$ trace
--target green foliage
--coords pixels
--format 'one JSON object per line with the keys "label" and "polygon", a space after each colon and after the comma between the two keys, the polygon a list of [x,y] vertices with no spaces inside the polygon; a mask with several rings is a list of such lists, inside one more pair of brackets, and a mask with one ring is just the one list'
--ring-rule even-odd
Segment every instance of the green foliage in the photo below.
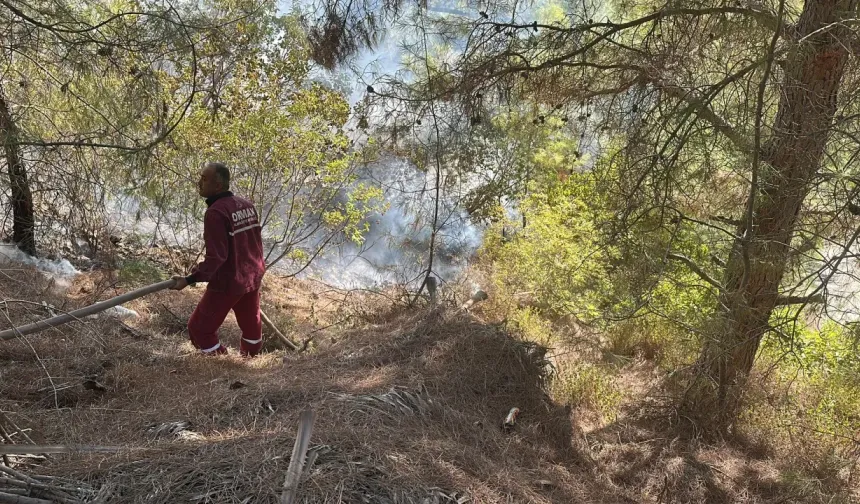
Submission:
{"label": "green foliage", "polygon": [[581,168],[584,160],[580,158],[576,137],[559,117],[544,118],[541,128],[533,123],[536,110],[522,109],[494,116],[489,124],[473,131],[468,140],[457,147],[449,156],[448,163],[466,172],[475,187],[466,195],[464,205],[472,219],[494,223],[502,220],[501,204],[506,201],[521,201],[530,193],[555,184],[558,180]]}
{"label": "green foliage", "polygon": [[616,383],[615,375],[617,371],[608,366],[581,362],[559,364],[550,384],[550,392],[556,401],[573,406],[590,408],[600,413],[606,418],[610,418],[614,416],[623,397]]}
{"label": "green foliage", "polygon": [[141,183],[128,189],[142,195],[148,205],[169,209],[174,215],[200,217],[204,209],[195,194],[194,182],[203,163],[216,160],[226,163],[233,171],[233,190],[255,202],[263,217],[264,234],[272,247],[266,259],[270,265],[282,261],[294,271],[301,270],[324,249],[345,240],[360,243],[368,227],[365,216],[382,208],[380,188],[357,182],[355,170],[360,158],[343,130],[351,110],[342,93],[306,81],[309,69],[304,39],[293,16],[264,18],[258,25],[241,25],[237,29],[243,33],[255,33],[254,43],[244,47],[244,58],[230,59],[230,70],[225,75],[218,94],[195,103],[186,118],[170,136],[170,141],[158,146],[155,155],[137,159],[139,163],[129,175]]}
{"label": "green foliage", "polygon": [[[555,401],[562,404],[591,409],[608,419],[614,415],[622,399],[622,395],[615,382],[618,369],[610,365],[588,362],[584,359],[571,359],[562,357],[561,359],[553,359],[553,370],[549,382],[549,391]],[[533,308],[516,309],[511,315],[510,319],[523,339],[543,346],[557,349],[564,348],[564,338],[548,319]]]}
{"label": "green foliage", "polygon": [[545,347],[551,347],[558,343],[559,338],[556,337],[551,323],[535,309],[527,308],[515,310],[511,316],[511,321],[518,329],[524,339],[538,344]]}
{"label": "green foliage", "polygon": [[137,259],[129,259],[122,261],[118,274],[119,281],[126,286],[132,286],[149,284],[158,282],[166,279],[166,276],[161,269],[147,260]]}
{"label": "green foliage", "polygon": [[689,332],[675,323],[667,319],[650,315],[612,323],[605,332],[607,343],[604,350],[614,357],[637,358],[642,358],[653,361],[668,371],[673,371],[693,361],[697,355],[699,344],[698,340],[691,337]]}
{"label": "green foliage", "polygon": [[[857,342],[854,323],[843,326],[829,321],[821,324],[820,328],[798,324],[770,334],[762,346],[758,376],[750,391],[742,418],[742,432],[759,440],[788,459],[796,471],[784,474],[788,483],[806,487],[813,478],[817,485],[826,485],[833,492],[846,485],[845,477],[856,471],[856,436],[860,429],[860,364],[856,358]],[[791,310],[783,310],[780,316],[787,317]]]}
{"label": "green foliage", "polygon": [[508,241],[501,237],[501,226],[497,226],[487,239],[484,249],[495,260],[497,279],[506,293],[527,292],[540,301],[541,307],[551,313],[561,315],[573,313],[583,319],[593,319],[599,315],[600,293],[608,290],[607,259],[614,251],[601,245],[594,226],[594,209],[584,197],[588,189],[586,176],[576,176],[541,193],[535,192],[522,203],[522,210],[528,217],[529,224]]}
{"label": "green foliage", "polygon": [[773,333],[763,344],[763,357],[769,361],[781,363],[776,379],[799,392],[792,398],[787,398],[784,407],[794,409],[795,416],[800,415],[819,431],[852,437],[860,428],[860,362],[857,358],[858,342],[855,332],[856,324],[844,326],[828,320],[818,328],[797,325],[789,334]]}

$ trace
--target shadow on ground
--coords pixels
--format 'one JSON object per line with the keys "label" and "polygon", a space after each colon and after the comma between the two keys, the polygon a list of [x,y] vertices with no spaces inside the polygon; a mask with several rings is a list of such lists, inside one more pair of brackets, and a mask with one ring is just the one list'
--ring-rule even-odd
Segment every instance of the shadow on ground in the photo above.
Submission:
{"label": "shadow on ground", "polygon": [[[317,413],[308,468],[302,486],[303,502],[372,502],[385,503],[476,502],[630,503],[643,502],[798,502],[798,496],[768,463],[732,447],[705,447],[659,418],[625,417],[595,432],[583,433],[577,426],[575,410],[552,402],[545,391],[550,372],[542,349],[518,340],[499,326],[484,324],[461,312],[422,309],[379,318],[377,323],[342,331],[312,352],[297,354],[274,352],[249,362],[236,357],[202,358],[192,354],[178,323],[166,322],[158,307],[165,299],[155,299],[139,310],[150,317],[131,331],[106,319],[30,340],[0,343],[1,406],[20,425],[31,427],[35,443],[123,445],[121,454],[60,454],[40,463],[39,471],[73,478],[103,489],[107,503],[275,503],[285,476],[300,412],[309,407]],[[170,306],[173,316],[182,320],[194,308],[191,294]],[[522,410],[514,429],[502,430],[502,420],[513,406]],[[236,328],[227,327],[224,340],[235,345]]]}

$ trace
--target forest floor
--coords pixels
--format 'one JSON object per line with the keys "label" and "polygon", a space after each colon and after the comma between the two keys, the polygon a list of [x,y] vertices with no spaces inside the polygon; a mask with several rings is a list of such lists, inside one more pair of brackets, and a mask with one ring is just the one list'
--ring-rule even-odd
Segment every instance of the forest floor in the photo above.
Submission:
{"label": "forest floor", "polygon": [[[765,447],[732,442],[705,442],[666,410],[651,407],[645,397],[660,381],[656,371],[645,361],[631,362],[623,372],[624,403],[614,419],[598,422],[592,413],[554,403],[546,392],[551,370],[542,349],[517,338],[501,323],[490,323],[451,304],[409,308],[378,295],[338,291],[313,282],[271,277],[264,282],[264,309],[298,341],[314,336],[306,351],[298,353],[273,348],[260,357],[246,361],[235,354],[239,333],[231,314],[221,333],[232,354],[221,358],[195,355],[183,327],[203,289],[159,293],[126,305],[139,315],[129,320],[101,317],[0,344],[0,421],[14,444],[87,445],[121,447],[115,452],[80,451],[42,456],[6,457],[14,470],[46,482],[73,482],[81,501],[128,503],[276,503],[287,470],[301,411],[311,408],[316,416],[301,492],[302,502],[456,503],[621,503],[700,502],[717,503],[858,502],[856,490],[829,491],[816,480],[799,476]],[[7,300],[0,329],[48,316],[43,300],[63,311],[122,292],[101,273],[84,273],[61,289],[33,269],[6,269],[0,277],[0,298]],[[513,406],[522,411],[513,429],[503,430],[502,421]],[[39,498],[40,489],[19,487],[17,492]]]}

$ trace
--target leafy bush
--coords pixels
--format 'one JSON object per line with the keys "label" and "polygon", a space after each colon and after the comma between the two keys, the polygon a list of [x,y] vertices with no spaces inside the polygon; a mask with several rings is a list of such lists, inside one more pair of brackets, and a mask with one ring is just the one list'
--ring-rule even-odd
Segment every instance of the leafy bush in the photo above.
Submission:
{"label": "leafy bush", "polygon": [[539,314],[534,308],[525,308],[516,310],[512,313],[511,320],[520,332],[523,338],[530,341],[549,348],[558,342],[550,322]]}
{"label": "leafy bush", "polygon": [[578,362],[569,362],[557,366],[556,373],[550,383],[550,393],[555,401],[577,407],[584,407],[597,411],[605,418],[610,418],[614,416],[621,402],[622,396],[616,383],[615,370],[609,366]]}
{"label": "leafy bush", "polygon": [[815,478],[815,484],[834,490],[845,485],[851,477],[857,477],[860,439],[860,363],[856,357],[857,340],[852,326],[843,327],[833,322],[825,322],[818,328],[798,325],[788,332],[774,333],[764,341],[758,369],[762,376],[752,384],[742,422],[742,431],[783,453],[806,478]]}
{"label": "leafy bush", "polygon": [[544,192],[533,193],[522,203],[522,210],[528,217],[528,225],[509,240],[503,233],[504,224],[497,225],[488,233],[483,250],[495,263],[495,283],[505,295],[512,296],[525,292],[539,301],[541,309],[549,315],[562,315],[575,314],[579,319],[596,319],[600,313],[601,294],[610,290],[609,276],[606,267],[613,250],[600,243],[598,233],[594,226],[594,210],[586,201],[586,194],[590,187],[582,182],[586,179],[570,178],[568,183],[558,184]]}
{"label": "leafy bush", "polygon": [[146,260],[138,259],[129,259],[123,261],[120,267],[118,275],[119,281],[126,285],[141,285],[159,282],[167,278],[159,267]]}

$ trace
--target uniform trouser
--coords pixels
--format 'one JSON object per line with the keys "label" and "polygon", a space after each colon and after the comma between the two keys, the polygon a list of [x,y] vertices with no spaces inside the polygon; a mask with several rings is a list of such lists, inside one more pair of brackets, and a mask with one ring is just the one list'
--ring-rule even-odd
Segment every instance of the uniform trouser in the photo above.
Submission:
{"label": "uniform trouser", "polygon": [[219,342],[218,331],[230,310],[233,310],[238,324],[242,332],[240,347],[240,354],[252,356],[258,354],[262,346],[262,340],[259,290],[240,295],[212,291],[207,289],[188,322],[189,336],[193,345],[205,354],[220,354],[228,352]]}

